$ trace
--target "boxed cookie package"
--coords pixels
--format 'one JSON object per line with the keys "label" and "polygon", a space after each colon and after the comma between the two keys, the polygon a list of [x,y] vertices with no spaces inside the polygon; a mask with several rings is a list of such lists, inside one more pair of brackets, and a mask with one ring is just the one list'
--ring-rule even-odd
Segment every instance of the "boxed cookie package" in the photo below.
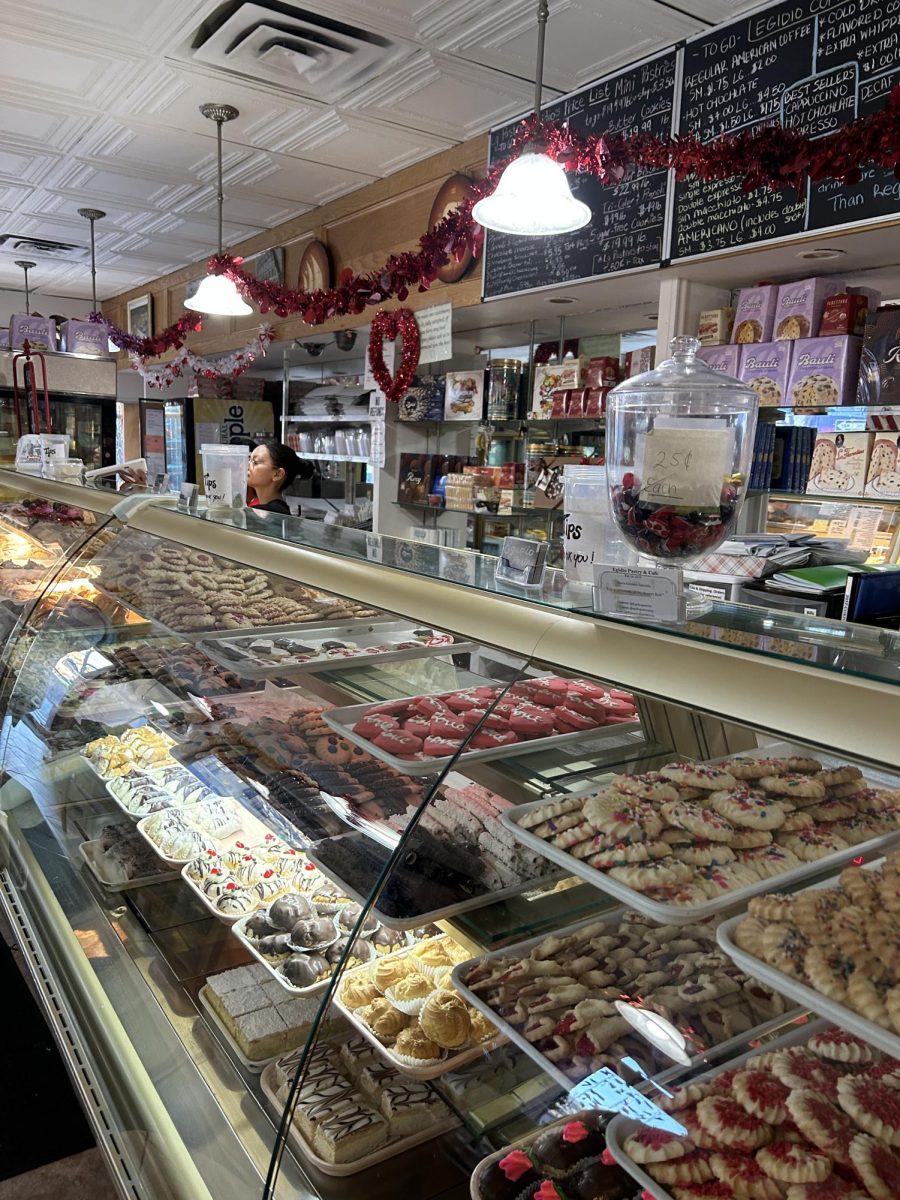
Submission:
{"label": "boxed cookie package", "polygon": [[900,499],[900,435],[895,431],[875,433],[867,474],[864,494],[869,498]]}
{"label": "boxed cookie package", "polygon": [[806,493],[815,495],[861,497],[864,493],[870,454],[874,435],[866,432],[819,432],[816,438]]}
{"label": "boxed cookie package", "polygon": [[756,287],[740,289],[731,338],[732,343],[741,344],[769,342],[771,338],[775,314],[778,289],[777,285],[760,285]]}
{"label": "boxed cookie package", "polygon": [[741,351],[741,347],[734,345],[702,346],[697,353],[697,357],[701,358],[712,370],[734,378],[738,378],[738,373]]}
{"label": "boxed cookie package", "polygon": [[792,343],[788,340],[741,346],[738,377],[758,393],[760,407],[776,407],[785,404],[792,354]]}
{"label": "boxed cookie package", "polygon": [[62,325],[62,347],[66,352],[93,355],[106,355],[108,351],[108,334],[105,326],[93,322],[69,319]]}
{"label": "boxed cookie package", "polygon": [[558,390],[576,388],[580,386],[580,365],[578,359],[567,359],[562,364],[554,363],[544,364],[535,366],[531,414],[534,417],[549,419],[553,403],[553,393]]}
{"label": "boxed cookie package", "polygon": [[774,341],[802,339],[818,336],[821,321],[826,301],[829,297],[843,291],[845,284],[844,280],[836,277],[817,277],[780,285],[778,291],[776,304],[773,337]]}
{"label": "boxed cookie package", "polygon": [[786,404],[798,408],[821,408],[853,403],[855,399],[860,355],[860,339],[849,335],[830,337],[801,339],[794,342],[790,379]]}
{"label": "boxed cookie package", "polygon": [[700,314],[698,325],[698,338],[702,346],[717,346],[726,344],[730,341],[735,315],[735,310],[732,306],[708,310],[704,310]]}

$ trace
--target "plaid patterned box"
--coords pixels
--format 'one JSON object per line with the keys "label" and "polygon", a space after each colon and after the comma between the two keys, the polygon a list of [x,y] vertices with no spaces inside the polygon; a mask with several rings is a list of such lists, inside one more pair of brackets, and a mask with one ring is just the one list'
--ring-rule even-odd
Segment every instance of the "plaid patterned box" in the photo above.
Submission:
{"label": "plaid patterned box", "polygon": [[769,558],[746,555],[727,555],[713,552],[691,563],[690,568],[691,573],[702,573],[749,578],[760,578],[767,574],[775,573],[779,566]]}

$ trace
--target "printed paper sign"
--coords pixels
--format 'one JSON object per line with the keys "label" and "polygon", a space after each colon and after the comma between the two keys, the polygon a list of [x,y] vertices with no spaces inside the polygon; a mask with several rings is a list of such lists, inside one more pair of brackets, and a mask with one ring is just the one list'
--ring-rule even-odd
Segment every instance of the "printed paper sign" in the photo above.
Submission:
{"label": "printed paper sign", "polygon": [[656,421],[653,429],[644,436],[640,476],[640,500],[653,503],[707,508],[719,506],[724,481],[733,457],[734,430],[720,421],[712,420],[681,421],[664,418]]}
{"label": "printed paper sign", "polygon": [[645,620],[672,621],[680,619],[682,603],[682,571],[678,568],[661,567],[657,568],[625,567],[602,564],[594,567],[594,607],[597,612]]}
{"label": "printed paper sign", "polygon": [[443,304],[432,306],[416,313],[416,319],[420,332],[420,349],[419,364],[423,365],[450,359],[452,355],[452,304],[448,302]]}

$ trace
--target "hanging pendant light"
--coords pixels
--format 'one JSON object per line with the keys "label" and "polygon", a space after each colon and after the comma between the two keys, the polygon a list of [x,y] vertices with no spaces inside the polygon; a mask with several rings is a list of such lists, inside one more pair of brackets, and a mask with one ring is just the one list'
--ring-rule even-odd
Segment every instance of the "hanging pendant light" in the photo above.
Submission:
{"label": "hanging pendant light", "polygon": [[[525,236],[546,236],[574,231],[588,224],[592,216],[590,207],[572,195],[564,168],[547,154],[545,145],[535,141],[525,144],[517,158],[504,170],[494,192],[476,203],[472,211],[472,218],[485,228],[504,233]],[[538,0],[538,43],[536,65],[535,117],[540,122],[545,35],[549,13],[548,0]]]}
{"label": "hanging pendant light", "polygon": [[[91,277],[92,281],[92,314],[99,311],[97,303],[96,280],[95,222],[104,218],[107,214],[98,208],[78,208],[78,215],[90,222]],[[108,337],[107,342],[107,353],[114,355],[118,353],[119,347]]]}
{"label": "hanging pendant light", "polygon": [[28,272],[37,265],[34,261],[26,260],[15,260],[15,265],[24,270],[25,308],[26,315],[30,315],[30,290]]}
{"label": "hanging pendant light", "polygon": [[[207,315],[242,316],[249,314],[253,311],[240,294],[234,282],[223,275],[209,274],[204,278],[195,294],[185,302],[185,307]],[[217,162],[218,252],[221,257],[223,251],[223,209],[222,124],[236,118],[240,113],[233,106],[221,104],[204,104],[199,108],[203,116],[217,123]]]}

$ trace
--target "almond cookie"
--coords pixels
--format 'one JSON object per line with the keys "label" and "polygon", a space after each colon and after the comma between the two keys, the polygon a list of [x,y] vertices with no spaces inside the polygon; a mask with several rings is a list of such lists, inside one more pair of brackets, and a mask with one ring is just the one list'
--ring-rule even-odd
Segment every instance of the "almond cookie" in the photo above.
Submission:
{"label": "almond cookie", "polygon": [[668,887],[689,882],[693,875],[692,869],[685,864],[677,862],[670,856],[663,859],[651,860],[644,864],[611,868],[607,873],[609,877],[637,891],[643,891],[658,887]]}
{"label": "almond cookie", "polygon": [[861,1076],[845,1075],[838,1081],[837,1098],[841,1107],[862,1130],[890,1145],[900,1145],[900,1092],[882,1082]]}
{"label": "almond cookie", "polygon": [[711,1171],[719,1181],[731,1188],[735,1200],[782,1200],[783,1194],[778,1184],[765,1173],[753,1156],[737,1152],[724,1151],[711,1156],[710,1161]]}
{"label": "almond cookie", "polygon": [[769,1125],[747,1112],[736,1100],[724,1095],[713,1095],[699,1102],[696,1109],[698,1121],[704,1129],[726,1147],[749,1152],[764,1145],[772,1139],[773,1131]]}
{"label": "almond cookie", "polygon": [[825,787],[822,783],[808,775],[796,773],[777,776],[765,776],[760,779],[759,783],[763,790],[774,795],[785,796],[803,808],[801,801],[805,800],[811,803],[819,799],[824,799],[826,794]]}
{"label": "almond cookie", "polygon": [[694,1148],[685,1136],[677,1135],[665,1130],[641,1125],[636,1131],[624,1140],[623,1150],[634,1162],[642,1164],[661,1162],[683,1157]]}
{"label": "almond cookie", "polygon": [[695,1149],[683,1157],[662,1162],[647,1164],[647,1172],[658,1182],[665,1185],[683,1185],[695,1183],[702,1183],[714,1177],[710,1161],[710,1151],[701,1149]]}
{"label": "almond cookie", "polygon": [[771,1125],[779,1125],[785,1122],[787,1118],[786,1100],[790,1090],[776,1077],[768,1071],[746,1069],[740,1071],[735,1075],[733,1085],[733,1094],[740,1104],[750,1113]]}
{"label": "almond cookie", "polygon": [[799,1088],[792,1091],[787,1100],[788,1111],[802,1134],[814,1145],[839,1162],[846,1164],[850,1162],[850,1145],[858,1131],[842,1110],[821,1095],[809,1088]]}
{"label": "almond cookie", "polygon": [[711,809],[692,802],[678,801],[662,805],[662,815],[669,824],[684,829],[705,841],[729,842],[734,832],[733,826]]}
{"label": "almond cookie", "polygon": [[756,1161],[765,1173],[772,1179],[782,1183],[811,1183],[820,1182],[829,1176],[832,1170],[832,1160],[823,1151],[789,1141],[778,1141],[762,1148],[757,1152]]}
{"label": "almond cookie", "polygon": [[786,815],[784,809],[763,792],[740,788],[733,791],[714,792],[710,795],[709,804],[717,812],[736,826],[770,831],[784,824]]}
{"label": "almond cookie", "polygon": [[662,776],[681,786],[698,788],[705,792],[720,790],[731,790],[737,787],[735,778],[727,771],[706,764],[687,762],[678,762],[665,765],[659,772]]}
{"label": "almond cookie", "polygon": [[821,769],[813,777],[827,788],[849,783],[862,778],[862,771],[855,766],[845,765],[832,768]]}
{"label": "almond cookie", "polygon": [[850,1147],[850,1159],[873,1200],[896,1200],[900,1193],[900,1159],[885,1146],[874,1137],[864,1133],[856,1136],[852,1141]]}
{"label": "almond cookie", "polygon": [[832,1061],[847,1063],[871,1063],[874,1057],[872,1048],[868,1043],[855,1035],[837,1028],[833,1028],[815,1033],[806,1043],[808,1048],[817,1055]]}
{"label": "almond cookie", "polygon": [[838,1082],[841,1076],[835,1068],[803,1047],[792,1047],[777,1052],[772,1061],[771,1070],[784,1085],[791,1089],[813,1089],[816,1093],[832,1098],[836,1097]]}
{"label": "almond cookie", "polygon": [[818,828],[807,828],[776,836],[776,840],[783,848],[791,851],[800,861],[811,862],[826,857],[838,850],[847,848],[850,842],[832,832]]}

